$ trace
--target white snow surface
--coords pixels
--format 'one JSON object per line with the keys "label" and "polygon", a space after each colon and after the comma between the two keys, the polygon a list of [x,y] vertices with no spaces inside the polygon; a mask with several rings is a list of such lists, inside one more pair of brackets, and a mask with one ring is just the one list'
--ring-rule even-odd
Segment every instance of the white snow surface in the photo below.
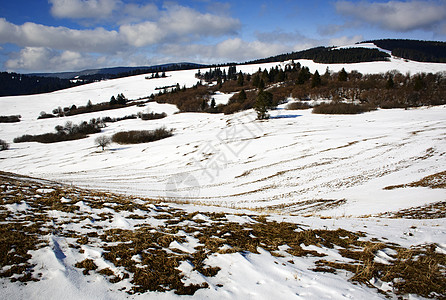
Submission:
{"label": "white snow surface", "polygon": [[[41,110],[48,112],[59,106],[85,105],[89,99],[94,103],[108,101],[113,94],[124,93],[130,100],[148,96],[158,87],[176,84],[191,86],[196,83],[195,70],[167,72],[168,78],[146,80],[144,75],[105,81],[47,94],[0,98],[1,115],[23,115],[20,123],[0,124],[0,138],[12,144],[10,150],[0,152],[0,170],[38,177],[88,188],[166,200],[187,200],[201,206],[187,205],[181,208],[192,211],[233,211],[227,208],[237,208],[236,212],[257,208],[273,213],[272,219],[305,224],[311,228],[343,229],[367,232],[369,237],[384,238],[405,247],[433,242],[441,246],[437,252],[444,251],[446,243],[445,219],[429,220],[416,220],[369,218],[358,218],[446,200],[445,190],[418,187],[383,190],[387,186],[409,183],[444,170],[446,159],[446,106],[404,110],[400,109],[382,110],[351,116],[312,115],[311,110],[289,111],[280,107],[272,113],[269,121],[257,121],[253,110],[230,115],[191,113],[175,114],[177,108],[168,104],[148,103],[146,107],[133,107],[62,118],[36,120]],[[214,254],[206,264],[222,268],[215,278],[208,279],[210,288],[198,290],[193,299],[385,299],[376,290],[347,281],[347,276],[309,271],[307,259],[294,259],[294,264],[289,263],[290,257],[278,258],[259,248],[260,254]],[[49,270],[43,280],[22,285],[0,280],[2,299],[113,299],[132,298],[177,299],[181,297],[172,293],[152,293],[130,296],[113,288],[109,282],[99,275],[84,276],[71,266],[77,259],[63,240],[53,237],[49,246],[33,252],[33,261]],[[154,121],[128,120],[109,124],[102,132],[81,140],[50,144],[28,143],[11,143],[16,136],[49,132],[68,121],[75,123],[97,117],[120,117],[145,110],[168,113],[168,117]],[[343,68],[364,73],[381,73],[396,69],[404,73],[446,71],[446,64],[421,63],[392,58],[390,62],[327,65],[305,60],[298,61],[313,71],[324,72],[327,66],[334,72]],[[102,152],[95,146],[94,139],[100,135],[109,135],[124,130],[154,129],[162,126],[175,129],[173,137],[147,144],[131,145],[113,145]],[[109,228],[132,228],[132,224],[123,216],[115,214]],[[97,249],[85,249],[85,253],[103,267],[108,266]],[[236,66],[239,71],[254,73],[260,67],[269,69],[276,63],[258,65]],[[197,245],[194,239],[185,244],[174,244],[170,246],[188,251]],[[27,209],[23,204],[7,208],[16,211]],[[383,251],[377,259],[387,261],[389,253]],[[250,221],[234,214],[233,219],[241,223]],[[190,272],[191,266],[180,265],[182,272]],[[324,206],[340,200],[338,207]],[[79,207],[87,211],[91,208],[79,202]],[[319,216],[329,216],[334,218],[324,220]],[[225,282],[221,289],[215,284]],[[195,282],[192,273],[189,280]]]}
{"label": "white snow surface", "polygon": [[[238,208],[259,208],[280,207],[280,212],[316,212],[312,204],[302,211],[302,203],[346,200],[346,204],[333,209],[319,211],[317,214],[357,216],[397,210],[443,200],[445,191],[422,188],[383,190],[386,186],[407,183],[443,170],[446,150],[444,135],[446,123],[444,106],[405,110],[381,110],[353,116],[337,115],[333,116],[312,114],[311,110],[293,111],[285,110],[281,107],[271,113],[272,118],[266,122],[255,120],[255,112],[251,110],[232,115],[192,113],[175,114],[177,107],[167,104],[148,103],[145,107],[132,107],[67,117],[40,120],[36,119],[41,110],[51,111],[54,107],[85,104],[89,98],[93,102],[102,102],[121,92],[132,100],[151,94],[157,87],[175,84],[190,86],[196,83],[195,70],[167,72],[167,78],[148,80],[142,75],[100,82],[47,94],[0,98],[1,112],[5,115],[21,114],[21,123],[0,124],[0,137],[11,144],[11,150],[0,152],[0,169],[17,173],[74,184],[83,187],[154,198],[162,198]],[[166,112],[168,117],[155,121],[127,120],[109,124],[102,132],[81,140],[50,144],[28,143],[12,143],[13,138],[26,134],[53,132],[55,126],[70,121],[76,124],[100,116],[122,117],[140,111]],[[123,130],[155,129],[161,126],[174,129],[174,137],[147,144],[129,145],[113,145],[102,153],[93,141],[99,135],[110,135]],[[370,73],[381,72],[392,69],[432,72],[446,70],[446,64],[429,64],[394,60],[390,62],[378,62],[347,65],[328,65],[332,71],[344,67]],[[277,65],[270,64],[239,66],[243,72],[252,72]],[[325,69],[326,65],[317,64],[309,61],[300,61],[312,68]]]}

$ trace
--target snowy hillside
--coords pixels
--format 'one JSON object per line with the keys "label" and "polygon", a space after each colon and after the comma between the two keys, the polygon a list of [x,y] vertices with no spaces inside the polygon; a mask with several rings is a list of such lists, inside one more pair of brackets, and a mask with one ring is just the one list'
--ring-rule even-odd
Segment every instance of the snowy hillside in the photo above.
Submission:
{"label": "snowy hillside", "polygon": [[[200,299],[261,299],[384,298],[375,288],[397,295],[390,283],[382,281],[348,281],[353,271],[340,263],[365,264],[365,259],[355,259],[351,249],[373,245],[372,260],[386,265],[402,261],[395,243],[404,248],[433,244],[422,251],[445,254],[446,244],[445,217],[429,220],[389,219],[418,210],[427,218],[433,214],[444,215],[446,148],[446,106],[383,110],[356,115],[317,115],[308,110],[285,110],[283,105],[272,111],[269,121],[258,121],[253,110],[232,114],[178,113],[174,105],[149,102],[143,107],[135,106],[68,117],[36,120],[41,111],[51,112],[53,108],[109,101],[111,96],[122,93],[131,100],[147,97],[161,87],[175,85],[190,87],[196,84],[195,70],[167,72],[167,78],[147,79],[142,75],[94,83],[47,94],[0,98],[1,115],[22,115],[20,123],[0,123],[0,138],[11,144],[10,150],[0,152],[0,170],[53,181],[66,185],[3,174],[1,185],[4,198],[1,203],[4,225],[13,218],[36,221],[46,233],[42,246],[32,250],[32,264],[40,266],[41,280],[24,286],[1,279],[1,294],[9,299],[32,298],[55,298],[63,294],[67,299],[119,299],[125,297],[144,298],[150,289],[140,288],[133,280],[148,263],[144,255],[128,258],[129,265],[119,265],[119,259],[104,259],[104,253],[126,239],[124,232],[139,230],[145,234],[157,232],[170,235],[165,242],[149,246],[166,256],[173,255],[180,271],[186,275],[179,287],[172,283],[167,293],[152,292],[151,296],[161,299],[177,299],[174,291],[193,283],[199,286],[195,296]],[[38,134],[53,131],[55,126],[71,121],[75,124],[99,117],[119,117],[149,111],[168,114],[165,119],[145,121],[138,119],[109,123],[101,132],[79,140],[49,144],[12,142],[14,138],[26,134]],[[305,60],[298,61],[312,71],[356,70],[362,73],[382,73],[393,70],[403,72],[446,72],[446,64],[420,63],[392,57],[390,61],[343,65],[339,64],[324,65]],[[130,145],[113,144],[103,152],[93,141],[100,135],[110,135],[125,130],[151,130],[162,126],[173,129],[173,136],[153,143]],[[296,228],[328,230],[318,232],[308,241],[283,240],[277,245],[273,221],[288,222],[292,232],[299,232]],[[339,228],[351,231],[352,248],[329,238]],[[237,66],[243,73],[252,73],[279,63]],[[87,271],[92,260],[98,269],[112,270],[109,276],[92,270],[90,275],[82,276],[82,267]],[[239,240],[247,240],[243,245],[225,235],[224,231],[240,233]],[[215,97],[217,103],[225,103],[231,96],[219,93]],[[83,191],[76,188],[120,194],[128,197]],[[245,236],[237,229],[239,225],[247,226],[250,234]],[[200,244],[214,250],[197,255]],[[324,254],[331,263],[321,263],[317,252]],[[261,232],[271,232],[271,237],[259,240]],[[202,274],[215,272],[214,266],[221,269],[214,277]],[[337,241],[350,233],[336,232]],[[233,229],[219,228],[226,222]],[[203,266],[197,269],[197,256]],[[222,214],[220,223],[214,212]],[[324,272],[311,271],[319,266]],[[272,214],[265,221],[262,214]],[[144,198],[151,198],[155,202],[145,202]],[[88,234],[87,243],[80,239]],[[41,208],[46,216],[36,213]],[[111,283],[121,276],[119,283]]]}
{"label": "snowy hillside", "polygon": [[[253,110],[228,116],[192,113],[174,114],[177,108],[168,104],[148,103],[146,107],[133,107],[54,119],[35,120],[40,111],[50,111],[57,106],[84,105],[89,99],[94,103],[106,101],[112,96],[122,92],[131,99],[149,96],[158,87],[180,84],[189,87],[196,83],[195,70],[169,72],[167,78],[146,80],[144,75],[100,82],[43,95],[0,98],[1,112],[6,115],[21,114],[23,122],[12,124],[1,124],[1,137],[9,142],[19,135],[51,132],[55,126],[70,121],[76,124],[94,117],[118,117],[144,111],[165,112],[170,116],[162,120],[147,122],[139,120],[129,120],[111,124],[102,131],[106,136],[123,130],[154,129],[161,125],[174,130],[174,137],[157,143],[126,146],[113,145],[107,152],[98,152],[94,143],[95,136],[76,141],[52,144],[25,143],[12,145],[13,150],[1,153],[1,169],[64,182],[84,187],[155,198],[165,198],[232,207],[255,208],[277,207],[281,212],[313,212],[328,206],[324,202],[344,200],[349,204],[317,213],[332,215],[363,215],[395,210],[442,200],[443,192],[429,189],[382,190],[387,186],[407,183],[440,171],[446,148],[441,136],[446,125],[444,121],[445,107],[379,111],[353,116],[328,116],[314,115],[309,111],[285,111],[282,106],[272,113],[272,119],[268,122],[256,121]],[[379,62],[348,65],[329,65],[330,69],[336,71],[343,67],[366,73],[396,69],[403,71],[433,71],[446,70],[446,65],[409,62],[394,60],[390,62]],[[243,72],[252,73],[261,68],[271,68],[274,64],[239,66]],[[322,72],[327,66],[305,61],[300,62]],[[371,195],[379,195],[372,208],[367,204]],[[220,94],[215,96],[219,102],[227,101],[229,97]],[[420,199],[419,193],[429,196]],[[316,202],[308,207],[302,204]]]}

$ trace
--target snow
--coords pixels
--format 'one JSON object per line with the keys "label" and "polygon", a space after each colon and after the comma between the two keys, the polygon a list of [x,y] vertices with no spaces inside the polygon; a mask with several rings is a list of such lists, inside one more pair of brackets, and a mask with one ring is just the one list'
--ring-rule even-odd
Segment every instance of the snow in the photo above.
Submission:
{"label": "snow", "polygon": [[[162,200],[166,203],[186,200],[195,205],[177,206],[189,212],[227,212],[228,221],[244,225],[256,221],[241,213],[271,213],[268,219],[302,224],[303,228],[338,229],[367,232],[369,238],[385,239],[405,247],[435,242],[437,253],[446,253],[446,235],[444,219],[424,220],[392,219],[378,218],[377,214],[419,206],[445,200],[445,190],[415,187],[384,190],[388,186],[409,183],[444,170],[446,151],[444,135],[446,127],[446,106],[411,109],[380,110],[354,116],[332,116],[311,114],[311,110],[284,111],[283,106],[270,112],[273,118],[264,122],[255,120],[256,113],[252,110],[231,115],[191,113],[178,114],[175,105],[150,103],[143,107],[133,107],[62,118],[36,120],[41,110],[49,112],[58,106],[85,105],[89,99],[94,103],[103,102],[120,93],[131,99],[145,97],[155,92],[155,88],[178,83],[190,87],[196,83],[195,70],[167,72],[167,78],[146,80],[144,75],[99,82],[48,94],[0,98],[0,109],[4,115],[21,114],[21,123],[0,124],[0,137],[11,144],[11,150],[0,152],[0,170],[22,174],[87,188]],[[217,276],[205,279],[184,261],[179,268],[191,283],[206,281],[211,288],[198,290],[194,297],[198,299],[377,299],[386,298],[373,289],[350,282],[344,274],[316,273],[308,270],[313,258],[273,257],[268,251],[258,248],[259,254],[240,252],[229,254],[214,253],[205,264],[222,268]],[[135,295],[129,296],[98,275],[83,276],[72,264],[91,257],[100,268],[113,267],[101,257],[101,249],[82,246],[84,252],[82,257],[68,246],[69,240],[53,236],[49,241],[49,246],[32,252],[33,263],[45,270],[43,280],[22,285],[0,279],[2,298],[9,299],[109,299],[136,298],[174,299],[181,298],[172,292]],[[101,134],[108,136],[123,130],[154,129],[163,126],[174,129],[174,137],[147,144],[131,145],[114,145],[102,152],[95,145],[96,134],[81,140],[50,144],[28,143],[15,144],[11,141],[19,135],[49,132],[68,121],[76,123],[96,117],[120,117],[141,111],[166,112],[167,118],[152,121],[128,120],[108,124]],[[330,71],[355,70],[364,73],[382,73],[396,69],[403,73],[432,72],[446,71],[446,64],[421,63],[393,58],[388,62],[328,65]],[[96,209],[78,200],[79,211],[93,216],[77,224],[67,224],[84,232],[95,221],[94,216],[104,212],[111,214],[106,227],[133,230],[139,223],[124,212],[116,213],[109,208]],[[190,254],[200,244],[195,237],[188,234],[184,243],[174,241],[169,245]],[[243,72],[251,73],[285,63],[237,66]],[[388,248],[378,251],[375,262],[390,263],[394,253]],[[306,60],[298,60],[313,71],[325,72],[327,65]],[[162,227],[164,221],[148,217],[145,212],[133,211],[138,215],[146,217],[145,224]],[[342,259],[335,250],[311,246],[307,250],[315,250],[337,259]],[[31,209],[25,202],[8,205],[8,210],[16,213]],[[214,97],[217,103],[226,103],[232,94],[217,93]],[[64,220],[65,213],[53,211],[52,218]],[[193,219],[210,222],[209,216],[198,214]],[[39,194],[51,193],[53,189],[40,189]],[[151,205],[151,216],[157,213],[157,206]],[[286,246],[281,246],[280,254],[286,254]],[[62,203],[72,202],[67,198],[62,198]],[[230,249],[226,244],[221,250]]]}
{"label": "snow", "polygon": [[221,104],[227,104],[229,100],[235,93],[231,93],[227,94],[220,92],[216,91],[214,95],[210,96],[215,100],[215,103],[216,105]]}

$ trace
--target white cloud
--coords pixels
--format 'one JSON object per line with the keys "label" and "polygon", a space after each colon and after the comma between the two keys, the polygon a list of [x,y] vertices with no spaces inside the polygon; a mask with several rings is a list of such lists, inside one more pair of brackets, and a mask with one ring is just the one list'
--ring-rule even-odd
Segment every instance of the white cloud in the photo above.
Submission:
{"label": "white cloud", "polygon": [[3,43],[11,43],[21,47],[44,47],[61,50],[79,51],[108,53],[116,51],[126,46],[122,44],[122,38],[117,31],[109,31],[102,28],[98,28],[91,30],[76,30],[63,27],[58,27],[46,26],[34,23],[26,23],[22,25],[16,25],[9,22],[4,18],[0,18],[0,41]]}
{"label": "white cloud", "polygon": [[282,30],[276,29],[276,30],[268,32],[256,32],[256,35],[257,39],[263,42],[273,43],[282,43],[291,44],[296,42],[297,41],[301,42],[311,40],[299,32],[298,31],[290,32],[286,32]]}
{"label": "white cloud", "polygon": [[233,35],[237,33],[241,26],[241,24],[239,20],[229,17],[225,17],[208,13],[200,13],[187,7],[176,5],[168,5],[166,11],[162,15],[159,21],[159,25],[162,29],[175,34],[179,36],[192,34],[197,35],[210,36]]}
{"label": "white cloud", "polygon": [[267,43],[259,41],[245,41],[239,38],[230,38],[216,44],[211,45],[191,44],[187,45],[171,44],[161,47],[159,52],[168,57],[185,60],[190,60],[202,63],[222,63],[230,61],[246,61],[261,58],[263,58],[285,52],[292,51],[292,46],[279,43]]}
{"label": "white cloud", "polygon": [[51,11],[52,15],[59,18],[84,19],[95,18],[104,19],[110,17],[115,10],[121,5],[121,1],[117,0],[49,0],[50,4],[52,4]]}
{"label": "white cloud", "polygon": [[434,30],[443,23],[446,18],[446,6],[444,1],[403,1],[373,2],[372,3],[363,1],[358,3],[347,1],[338,1],[335,5],[337,12],[343,15],[351,17],[359,21],[380,26],[385,29],[405,32],[419,29],[426,30]]}
{"label": "white cloud", "polygon": [[38,71],[47,70],[50,65],[52,71],[58,71],[77,70],[91,67],[92,65],[96,66],[105,64],[102,58],[94,58],[93,56],[83,55],[79,52],[67,51],[62,51],[62,52],[43,47],[27,47],[23,49],[11,59],[6,62],[5,67],[11,70],[21,70]]}
{"label": "white cloud", "polygon": [[339,46],[352,45],[358,42],[363,41],[363,36],[361,35],[357,35],[353,36],[344,36],[330,39],[327,44],[329,45],[327,46]]}
{"label": "white cloud", "polygon": [[[23,48],[19,53],[9,53],[10,59],[4,64],[8,69],[25,70],[60,70],[64,68],[73,69],[80,68],[85,66],[94,67],[100,62],[96,60],[97,55],[101,55],[112,61],[122,64],[127,64],[132,53],[140,53],[136,61],[145,60],[142,54],[144,51],[153,53],[153,48],[161,48],[168,44],[179,44],[181,48],[185,43],[198,42],[205,43],[207,40],[235,35],[241,26],[240,21],[231,17],[199,12],[176,4],[170,4],[163,7],[154,20],[135,23],[126,23],[121,25],[115,30],[107,30],[101,27],[81,30],[64,27],[47,26],[29,22],[21,25],[17,25],[9,22],[4,18],[0,18],[0,45],[10,43]],[[121,7],[126,10],[127,15],[138,19],[148,11],[156,11],[158,7],[148,4],[143,6],[129,4]],[[64,12],[58,11],[59,16],[81,17],[76,11],[81,7],[78,0],[74,0],[73,5]],[[98,6],[115,3],[120,4],[116,1],[101,1],[86,1],[81,5],[91,5],[92,9],[91,16],[95,14],[94,4]],[[50,0],[54,3],[62,4],[64,0]],[[82,60],[89,61],[85,65]],[[73,62],[69,63],[69,56]],[[141,7],[145,9],[138,12]],[[112,64],[109,60],[108,65]],[[111,7],[107,12],[111,11]]]}
{"label": "white cloud", "polygon": [[191,9],[177,5],[170,5],[164,10],[156,21],[147,21],[135,24],[125,24],[120,26],[118,30],[107,30],[100,27],[93,29],[78,30],[61,27],[46,26],[34,23],[26,23],[22,25],[16,25],[9,22],[5,18],[0,18],[0,42],[5,43],[11,43],[23,47],[46,47],[61,50],[104,53],[112,53],[123,50],[127,47],[141,47],[161,43],[166,43],[174,41],[191,41],[211,37],[216,37],[236,34],[241,25],[237,19],[205,13],[201,13]]}

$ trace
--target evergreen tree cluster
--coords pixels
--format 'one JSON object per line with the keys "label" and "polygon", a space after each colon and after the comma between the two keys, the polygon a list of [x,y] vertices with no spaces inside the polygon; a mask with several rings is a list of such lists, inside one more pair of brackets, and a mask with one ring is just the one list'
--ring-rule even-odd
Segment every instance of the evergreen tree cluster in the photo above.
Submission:
{"label": "evergreen tree cluster", "polygon": [[390,56],[386,53],[382,52],[377,49],[359,48],[353,48],[335,49],[332,47],[317,47],[311,49],[279,55],[270,57],[265,59],[261,59],[249,62],[250,63],[263,63],[281,61],[304,59],[308,59],[320,63],[353,63],[377,61],[386,61]]}
{"label": "evergreen tree cluster", "polygon": [[446,63],[446,42],[432,41],[411,40],[395,39],[385,39],[381,40],[377,40],[367,41],[363,43],[373,43],[377,46],[384,49],[391,51],[392,55],[412,60],[424,62],[429,62]]}
{"label": "evergreen tree cluster", "polygon": [[195,74],[196,78],[198,78],[206,81],[207,82],[217,81],[218,83],[219,84],[228,80],[236,80],[238,77],[237,70],[235,65],[232,65],[228,67],[228,72],[224,68],[222,71],[220,67],[218,67],[212,68],[208,71],[203,74],[200,70]]}
{"label": "evergreen tree cluster", "polygon": [[54,77],[42,77],[25,75],[16,73],[0,72],[0,96],[7,96],[26,95],[43,93],[52,92],[58,90],[72,87],[81,84],[79,83],[74,83],[67,79],[62,79]]}
{"label": "evergreen tree cluster", "polygon": [[[239,72],[236,80],[228,80],[219,85],[205,85],[197,84],[194,88],[182,90],[181,93],[171,92],[161,95],[155,96],[155,102],[176,104],[180,111],[187,111],[221,113],[228,114],[252,108],[263,107],[267,110],[285,101],[290,95],[294,98],[299,100],[322,99],[331,100],[335,102],[350,102],[361,103],[367,107],[358,108],[349,106],[347,110],[358,112],[366,111],[376,107],[387,108],[400,108],[446,104],[446,77],[443,73],[433,74],[417,74],[412,76],[394,71],[383,74],[362,74],[356,71],[348,72],[343,68],[338,72],[332,72],[327,68],[324,74],[317,72],[311,73],[308,67],[292,62],[281,68],[277,66],[270,69],[260,69],[255,73],[250,75]],[[228,93],[235,93],[226,105],[216,105],[211,96],[217,91]],[[266,91],[272,95],[272,105],[263,105],[257,101],[260,91]],[[267,117],[266,111],[260,111],[259,119]],[[347,111],[345,104],[340,110]],[[326,108],[332,110],[333,106]]]}

